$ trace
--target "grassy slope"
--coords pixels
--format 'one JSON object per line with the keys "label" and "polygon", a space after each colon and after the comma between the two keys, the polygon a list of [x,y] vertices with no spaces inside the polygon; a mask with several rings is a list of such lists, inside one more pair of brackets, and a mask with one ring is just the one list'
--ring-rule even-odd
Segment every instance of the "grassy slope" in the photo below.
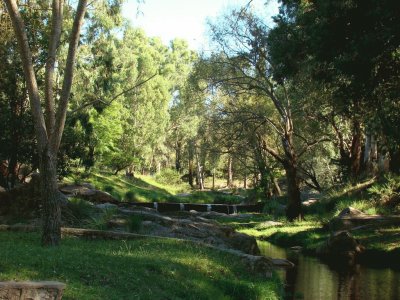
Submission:
{"label": "grassy slope", "polygon": [[[190,187],[188,184],[184,183],[177,185],[167,185],[159,183],[152,176],[144,176],[138,175],[134,178],[130,179],[122,175],[113,175],[109,173],[93,173],[84,179],[66,178],[64,182],[71,183],[75,181],[80,182],[91,182],[97,189],[108,192],[121,201],[128,198],[129,201],[148,202],[173,202],[196,203],[214,203],[214,201],[221,203],[240,203],[243,199],[238,197],[214,191],[192,192]],[[175,196],[180,193],[187,193],[191,195],[183,197]],[[128,192],[130,195],[126,196]]]}
{"label": "grassy slope", "polygon": [[202,299],[278,299],[281,288],[277,279],[267,280],[260,276],[249,274],[235,257],[188,243],[168,240],[145,239],[134,241],[91,241],[68,238],[64,239],[60,248],[43,248],[39,246],[39,235],[30,233],[16,233],[0,232],[0,254],[2,258],[0,264],[0,280],[56,280],[67,283],[67,288],[63,299]]}

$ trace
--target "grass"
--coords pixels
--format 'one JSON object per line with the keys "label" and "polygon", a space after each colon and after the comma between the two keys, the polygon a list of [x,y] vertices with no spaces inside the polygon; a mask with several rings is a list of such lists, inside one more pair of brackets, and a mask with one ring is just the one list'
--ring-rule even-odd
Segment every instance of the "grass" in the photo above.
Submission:
{"label": "grass", "polygon": [[[128,178],[123,175],[115,175],[105,172],[93,172],[83,179],[72,176],[68,177],[64,180],[67,183],[73,183],[88,182],[94,185],[96,189],[108,192],[117,199],[121,201],[144,202],[156,202],[201,203],[230,203],[237,204],[243,201],[243,197],[216,191],[198,191],[192,192],[191,188],[187,183],[164,184],[157,181],[155,177],[149,176],[138,175],[134,178]],[[181,193],[187,193],[188,195],[184,197],[176,196]]]}
{"label": "grass", "polygon": [[63,299],[205,299],[280,299],[282,288],[277,277],[270,279],[248,272],[236,257],[190,243],[172,240],[146,239],[131,241],[92,241],[70,238],[64,238],[59,248],[44,248],[39,245],[39,235],[35,233],[22,233],[0,232],[1,251],[0,280],[56,280],[68,284]]}

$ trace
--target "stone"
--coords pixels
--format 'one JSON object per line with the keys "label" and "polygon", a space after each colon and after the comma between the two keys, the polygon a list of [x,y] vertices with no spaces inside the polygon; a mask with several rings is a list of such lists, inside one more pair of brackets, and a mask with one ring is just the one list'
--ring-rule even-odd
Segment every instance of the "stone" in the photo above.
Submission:
{"label": "stone", "polygon": [[341,231],[334,234],[322,245],[316,251],[318,255],[323,256],[330,258],[334,258],[336,260],[346,260],[353,263],[357,255],[363,252],[365,248],[361,245],[359,241],[352,236],[348,231]]}
{"label": "stone", "polygon": [[65,284],[59,282],[51,281],[42,281],[38,282],[28,281],[19,282],[13,281],[9,281],[5,282],[0,282],[0,300],[61,300],[63,292],[66,286]]}
{"label": "stone", "polygon": [[347,217],[364,216],[366,214],[361,211],[351,207],[348,207],[344,209],[338,214],[339,219],[340,218]]}
{"label": "stone", "polygon": [[318,199],[312,198],[311,198],[307,200],[302,202],[302,205],[306,207],[308,207],[318,202]]}

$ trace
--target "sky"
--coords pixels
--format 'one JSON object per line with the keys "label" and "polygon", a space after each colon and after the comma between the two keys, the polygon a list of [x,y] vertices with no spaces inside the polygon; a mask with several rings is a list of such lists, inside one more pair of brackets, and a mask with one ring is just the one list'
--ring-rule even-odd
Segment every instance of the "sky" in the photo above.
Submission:
{"label": "sky", "polygon": [[[231,7],[243,6],[247,4],[250,0],[146,0],[139,5],[137,0],[130,0],[124,5],[123,12],[124,16],[129,19],[134,27],[139,27],[143,28],[148,36],[153,37],[160,37],[165,44],[169,44],[169,42],[175,38],[183,38],[189,43],[189,47],[194,50],[199,50],[204,49],[207,41],[206,34],[206,24],[207,18],[212,18],[217,16],[223,11]],[[264,3],[268,0],[253,0],[251,4],[255,8],[257,12],[264,12],[263,15],[268,20],[273,15],[278,14],[278,6],[275,0],[270,2],[266,9]],[[139,6],[139,14],[138,11],[138,4]]]}

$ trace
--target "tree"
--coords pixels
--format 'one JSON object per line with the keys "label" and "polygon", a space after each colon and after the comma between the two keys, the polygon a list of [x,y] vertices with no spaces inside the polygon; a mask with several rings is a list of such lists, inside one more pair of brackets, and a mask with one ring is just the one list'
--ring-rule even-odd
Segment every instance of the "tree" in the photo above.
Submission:
{"label": "tree", "polygon": [[[398,135],[392,130],[399,118],[396,107],[399,100],[394,91],[398,88],[400,32],[398,24],[399,20],[399,8],[396,1],[388,0],[383,1],[369,0],[362,1],[356,0],[347,1],[325,0],[310,1],[294,0],[282,0],[280,13],[275,19],[276,25],[269,34],[271,59],[275,66],[274,76],[277,81],[292,80],[297,76],[308,76],[314,81],[324,84],[324,88],[333,91],[329,103],[333,110],[332,125],[338,137],[342,164],[346,165],[350,177],[357,179],[362,168],[362,134],[369,136],[387,135],[396,143],[390,142],[388,146],[398,146]],[[351,140],[348,151],[344,148],[343,135],[335,121],[338,117],[350,122]]]}
{"label": "tree", "polygon": [[28,30],[19,10],[16,0],[4,0],[11,19],[16,38],[24,72],[33,117],[39,160],[39,167],[41,183],[41,195],[43,203],[43,213],[42,244],[46,246],[55,246],[59,244],[61,236],[61,206],[62,196],[58,189],[57,180],[57,155],[63,133],[74,72],[76,54],[80,37],[80,31],[83,23],[87,5],[87,0],[80,0],[77,5],[72,27],[69,37],[68,53],[64,69],[62,89],[58,99],[55,89],[55,71],[62,30],[64,4],[63,0],[52,0],[51,32],[46,56],[44,98],[44,113],[42,109],[42,99],[32,58],[32,52],[28,40]]}
{"label": "tree", "polygon": [[296,130],[294,121],[297,116],[291,96],[288,92],[286,83],[277,84],[273,77],[273,66],[269,58],[269,51],[267,37],[268,30],[262,20],[253,14],[242,9],[238,11],[234,11],[228,16],[223,19],[223,23],[211,27],[211,34],[219,52],[206,59],[211,67],[208,80],[213,86],[229,86],[229,90],[234,90],[238,93],[253,93],[259,96],[259,100],[270,103],[274,109],[274,115],[264,115],[264,121],[269,127],[280,139],[280,145],[278,149],[264,140],[262,144],[264,150],[283,166],[286,175],[288,200],[286,215],[289,220],[293,220],[302,216],[301,207],[299,170],[299,159],[304,153],[324,139],[314,138],[310,140],[306,139]]}

